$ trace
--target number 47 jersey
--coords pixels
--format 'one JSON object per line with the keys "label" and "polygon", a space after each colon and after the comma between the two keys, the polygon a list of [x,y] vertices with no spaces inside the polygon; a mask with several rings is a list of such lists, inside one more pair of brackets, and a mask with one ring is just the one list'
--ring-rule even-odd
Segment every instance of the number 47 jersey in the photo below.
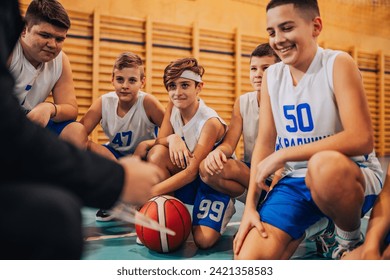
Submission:
{"label": "number 47 jersey", "polygon": [[[292,146],[302,145],[320,140],[333,135],[343,130],[338,110],[334,93],[333,80],[333,67],[336,56],[341,53],[340,51],[326,50],[318,47],[317,52],[313,60],[306,73],[299,82],[297,86],[294,86],[290,71],[289,66],[281,62],[270,66],[267,70],[267,81],[273,116],[277,133],[276,145],[277,149],[286,148]],[[381,173],[381,166],[373,151],[371,154],[350,158],[358,163],[366,166]],[[300,162],[290,162],[288,163],[293,169],[289,175],[295,177],[301,177],[305,176],[307,169],[307,161]]]}

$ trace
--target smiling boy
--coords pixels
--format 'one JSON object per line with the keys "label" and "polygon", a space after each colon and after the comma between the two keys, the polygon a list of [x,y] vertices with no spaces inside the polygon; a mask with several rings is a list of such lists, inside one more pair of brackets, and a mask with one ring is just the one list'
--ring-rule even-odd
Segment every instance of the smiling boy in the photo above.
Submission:
{"label": "smiling boy", "polygon": [[[253,154],[248,197],[239,231],[234,241],[234,249],[235,259],[289,259],[304,236],[305,230],[322,218],[329,217],[336,226],[334,246],[327,248],[328,255],[335,259],[362,243],[363,237],[360,231],[360,217],[371,208],[382,185],[382,173],[381,166],[374,152],[374,136],[360,72],[352,58],[344,52],[323,49],[318,46],[317,39],[323,29],[317,1],[313,0],[271,0],[267,6],[267,29],[270,44],[283,62],[269,67],[264,75],[262,89],[262,99],[260,107],[259,133]],[[287,163],[293,169],[270,190],[264,180],[269,176]],[[256,204],[262,190],[269,191],[266,200],[260,205]],[[274,153],[275,140],[280,148]]]}

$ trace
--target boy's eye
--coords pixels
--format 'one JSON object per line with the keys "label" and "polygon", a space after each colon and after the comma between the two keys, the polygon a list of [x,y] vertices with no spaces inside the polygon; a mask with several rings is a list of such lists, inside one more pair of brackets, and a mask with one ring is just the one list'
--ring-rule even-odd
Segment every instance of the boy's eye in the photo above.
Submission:
{"label": "boy's eye", "polygon": [[134,78],[132,78],[128,80],[130,81],[129,82],[133,84],[137,82],[138,81]]}
{"label": "boy's eye", "polygon": [[168,90],[175,90],[176,88],[176,84],[171,83],[173,84],[168,84]]}
{"label": "boy's eye", "polygon": [[256,71],[258,69],[255,67],[251,67],[250,70],[252,71]]}
{"label": "boy's eye", "polygon": [[281,29],[284,31],[291,31],[293,27],[291,26],[286,26]]}
{"label": "boy's eye", "polygon": [[49,34],[44,33],[40,33],[39,35],[44,38],[47,39],[51,37],[51,35]]}
{"label": "boy's eye", "polygon": [[116,81],[122,83],[123,82],[123,78],[122,77],[118,77],[117,76]]}
{"label": "boy's eye", "polygon": [[268,35],[271,37],[273,37],[275,33],[276,32],[272,29],[267,29]]}

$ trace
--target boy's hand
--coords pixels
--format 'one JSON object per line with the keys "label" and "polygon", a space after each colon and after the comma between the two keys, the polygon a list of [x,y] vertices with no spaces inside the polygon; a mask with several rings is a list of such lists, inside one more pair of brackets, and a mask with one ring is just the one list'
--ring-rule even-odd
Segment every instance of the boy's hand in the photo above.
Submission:
{"label": "boy's hand", "polygon": [[43,127],[46,127],[50,119],[52,114],[53,104],[44,102],[39,104],[35,107],[27,114],[27,118],[33,122]]}
{"label": "boy's hand", "polygon": [[220,174],[222,169],[223,169],[224,165],[227,161],[227,157],[226,156],[222,151],[217,148],[208,154],[208,155],[204,161],[204,165],[206,172],[212,175],[216,174]]}
{"label": "boy's hand", "polygon": [[238,255],[241,249],[245,239],[250,230],[255,227],[259,233],[263,238],[267,238],[268,236],[260,220],[260,217],[256,209],[249,208],[245,208],[241,221],[239,229],[234,239],[233,244],[233,249],[234,255]]}
{"label": "boy's hand", "polygon": [[169,153],[171,161],[174,165],[180,168],[184,169],[190,164],[190,160],[193,156],[188,149],[185,143],[178,135],[174,134],[171,135],[167,137],[167,138],[169,145]]}
{"label": "boy's hand", "polygon": [[163,177],[163,174],[160,168],[153,164],[142,161],[136,156],[127,156],[119,159],[119,164],[121,164],[125,172],[124,185],[120,199],[122,201],[137,206],[143,205],[152,195],[151,191],[152,187],[162,181]]}
{"label": "boy's hand", "polygon": [[256,167],[256,177],[255,181],[257,186],[262,189],[268,192],[270,188],[265,184],[265,180],[271,175],[275,173],[278,170],[284,167],[285,163],[281,159],[279,155],[279,151],[273,153],[261,161]]}

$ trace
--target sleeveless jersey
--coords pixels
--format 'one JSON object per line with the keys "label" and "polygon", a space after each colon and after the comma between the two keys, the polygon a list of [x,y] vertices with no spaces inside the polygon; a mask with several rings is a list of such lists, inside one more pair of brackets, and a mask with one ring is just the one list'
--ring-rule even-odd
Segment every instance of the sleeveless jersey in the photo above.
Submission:
{"label": "sleeveless jersey", "polygon": [[156,125],[150,121],[145,111],[143,103],[145,96],[148,94],[139,90],[138,95],[138,100],[130,109],[123,118],[122,118],[117,115],[117,111],[119,99],[115,92],[110,92],[102,95],[102,114],[101,125],[105,134],[109,139],[108,145],[117,151],[121,152],[123,154],[132,154],[140,142],[156,138]]}
{"label": "sleeveless jersey", "polygon": [[[320,140],[335,134],[343,130],[334,94],[333,81],[333,67],[336,56],[341,52],[318,48],[316,55],[304,76],[296,87],[293,86],[293,81],[290,72],[289,67],[281,62],[273,65],[268,68],[267,78],[268,88],[277,135],[276,143],[279,148],[286,148],[291,146],[302,145]],[[368,155],[357,156],[350,158],[361,166],[366,166],[375,172],[378,178],[382,178],[382,173],[381,166],[373,151]],[[304,177],[307,170],[307,161],[300,162],[289,162],[288,164],[292,169],[287,176],[294,177]]]}
{"label": "sleeveless jersey", "polygon": [[33,109],[37,105],[45,101],[51,92],[54,86],[62,74],[62,50],[56,58],[51,61],[42,64],[36,69],[24,56],[22,47],[19,41],[18,41],[13,51],[11,63],[9,69],[15,79],[15,83],[14,92],[21,105],[27,112]]}
{"label": "sleeveless jersey", "polygon": [[244,162],[250,163],[254,147],[258,132],[259,112],[259,108],[257,100],[257,91],[252,91],[254,92],[249,92],[244,94],[240,96],[240,113],[242,117],[243,121],[243,128],[242,135],[243,133],[244,153]]}
{"label": "sleeveless jersey", "polygon": [[[204,125],[208,119],[213,118],[218,118],[221,123],[226,127],[227,126],[224,120],[220,118],[216,111],[207,106],[200,98],[199,103],[199,107],[196,113],[188,123],[184,125],[181,118],[180,112],[178,108],[174,107],[172,109],[170,120],[172,126],[175,134],[179,135],[185,142],[190,152],[193,152],[198,141],[202,130]],[[217,145],[223,137],[216,143]]]}

